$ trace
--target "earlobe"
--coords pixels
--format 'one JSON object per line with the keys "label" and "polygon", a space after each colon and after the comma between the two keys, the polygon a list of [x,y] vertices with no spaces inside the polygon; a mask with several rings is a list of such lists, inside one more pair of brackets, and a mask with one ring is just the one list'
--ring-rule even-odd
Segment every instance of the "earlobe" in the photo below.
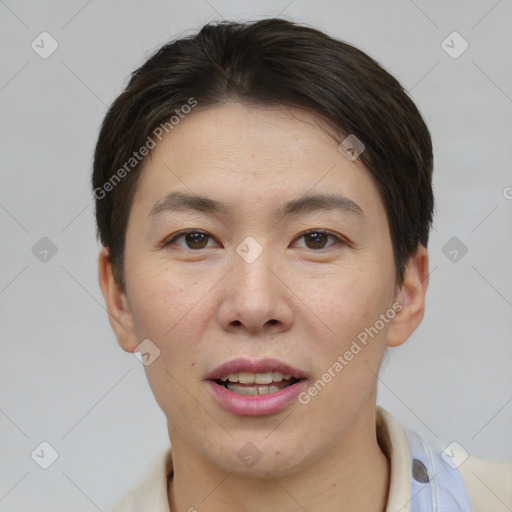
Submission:
{"label": "earlobe", "polygon": [[138,344],[137,337],[135,333],[133,317],[129,305],[126,294],[117,283],[114,277],[112,266],[109,256],[108,248],[103,247],[99,253],[98,262],[98,276],[99,284],[103,294],[110,322],[120,346],[127,352],[133,352]]}
{"label": "earlobe", "polygon": [[391,347],[395,347],[404,343],[416,329],[423,319],[425,308],[425,298],[428,285],[428,253],[425,247],[419,245],[414,255],[410,257],[405,269],[404,278],[401,288],[398,291],[395,300],[400,303],[402,307],[392,320],[388,333],[387,340],[387,345]]}

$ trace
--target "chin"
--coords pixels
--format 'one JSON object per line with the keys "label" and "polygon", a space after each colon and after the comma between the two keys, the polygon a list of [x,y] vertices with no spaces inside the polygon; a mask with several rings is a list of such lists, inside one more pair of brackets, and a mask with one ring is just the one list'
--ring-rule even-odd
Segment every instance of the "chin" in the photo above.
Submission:
{"label": "chin", "polygon": [[227,443],[224,439],[219,443],[219,453],[214,453],[208,453],[208,458],[224,472],[231,473],[240,477],[262,479],[285,477],[292,475],[308,467],[314,454],[305,453],[303,443],[297,444],[289,441],[291,437],[285,433],[280,436],[267,431],[263,434],[255,432],[254,437],[246,434],[242,436],[236,436]]}

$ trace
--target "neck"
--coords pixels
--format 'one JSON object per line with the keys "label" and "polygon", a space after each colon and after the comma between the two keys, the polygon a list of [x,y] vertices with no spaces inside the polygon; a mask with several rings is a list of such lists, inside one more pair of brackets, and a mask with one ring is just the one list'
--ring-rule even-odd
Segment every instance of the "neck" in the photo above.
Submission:
{"label": "neck", "polygon": [[296,511],[298,507],[309,512],[348,510],[364,510],[368,512],[385,512],[388,494],[390,469],[388,461],[377,442],[375,420],[375,404],[372,408],[366,407],[347,432],[324,454],[303,470],[284,477],[274,478],[268,473],[268,478],[251,478],[222,471],[192,450],[175,449],[174,446],[183,447],[183,439],[175,440],[173,447],[173,459],[174,473],[168,488],[170,511],[175,512],[190,512],[203,509],[212,512],[254,512],[267,509],[288,512]]}

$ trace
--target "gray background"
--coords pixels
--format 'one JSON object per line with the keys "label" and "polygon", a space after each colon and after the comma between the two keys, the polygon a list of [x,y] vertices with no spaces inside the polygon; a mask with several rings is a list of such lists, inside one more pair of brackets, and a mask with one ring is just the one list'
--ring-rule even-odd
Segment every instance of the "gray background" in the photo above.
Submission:
{"label": "gray background", "polygon": [[[404,346],[393,350],[381,374],[379,401],[404,424],[446,444],[456,439],[471,455],[512,462],[510,435],[512,420],[512,271],[512,172],[512,146],[511,1],[313,1],[293,0],[252,2],[219,0],[161,1],[0,1],[2,149],[0,192],[0,308],[2,333],[0,361],[0,511],[108,511],[143,475],[168,442],[165,418],[153,399],[140,361],[120,349],[109,326],[98,284],[92,196],[89,185],[92,154],[100,123],[108,106],[122,90],[129,73],[165,40],[193,32],[208,21],[221,18],[243,20],[279,15],[315,26],[368,52],[400,80],[421,110],[431,130],[435,149],[435,187],[437,210],[429,249],[431,273],[426,316],[420,328]],[[34,462],[30,454],[45,440],[60,454],[46,471]],[[470,44],[467,50],[455,59],[440,44],[455,30]],[[30,45],[45,30],[60,46],[45,60]],[[461,49],[461,40],[448,40],[452,53]],[[55,255],[40,241],[44,236],[57,248]],[[445,245],[456,236],[459,246]],[[461,243],[468,249],[462,258]]]}

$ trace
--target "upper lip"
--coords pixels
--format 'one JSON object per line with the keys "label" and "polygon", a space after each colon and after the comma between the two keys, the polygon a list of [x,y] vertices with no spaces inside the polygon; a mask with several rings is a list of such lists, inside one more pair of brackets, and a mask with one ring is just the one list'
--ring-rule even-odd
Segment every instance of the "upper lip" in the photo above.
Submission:
{"label": "upper lip", "polygon": [[220,378],[229,374],[243,372],[256,373],[279,372],[285,375],[291,375],[292,378],[299,379],[307,378],[306,373],[299,369],[293,367],[288,364],[278,360],[268,358],[255,361],[243,358],[239,358],[225,362],[207,374],[205,378],[207,380],[219,380]]}

